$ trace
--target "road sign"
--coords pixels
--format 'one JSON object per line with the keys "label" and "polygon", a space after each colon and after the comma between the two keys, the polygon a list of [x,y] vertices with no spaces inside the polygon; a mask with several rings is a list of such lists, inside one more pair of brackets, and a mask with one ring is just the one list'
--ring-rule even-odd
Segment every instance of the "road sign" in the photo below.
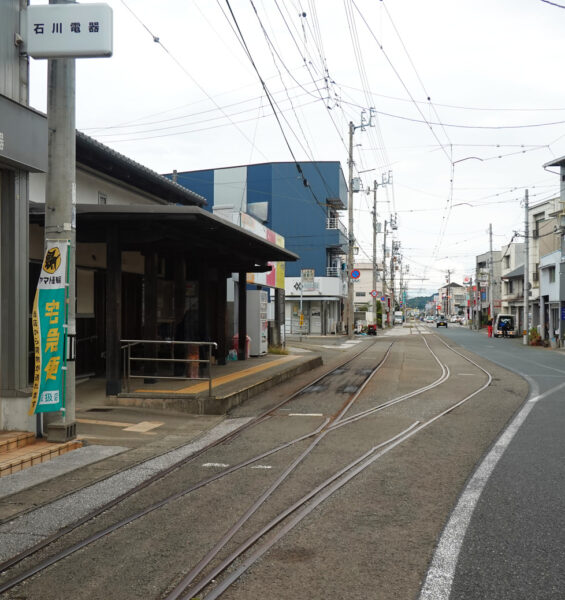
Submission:
{"label": "road sign", "polygon": [[112,8],[108,5],[101,3],[89,4],[66,4],[38,5],[28,6],[25,12],[25,51],[34,58],[84,57],[103,57],[112,55],[113,37]]}
{"label": "road sign", "polygon": [[355,269],[351,271],[351,277],[354,279],[359,279],[360,275],[360,271],[357,269]]}
{"label": "road sign", "polygon": [[382,302],[385,302],[386,298],[385,296],[382,296],[381,299]]}
{"label": "road sign", "polygon": [[376,290],[372,290],[370,293],[370,295],[374,298],[376,298],[378,294]]}

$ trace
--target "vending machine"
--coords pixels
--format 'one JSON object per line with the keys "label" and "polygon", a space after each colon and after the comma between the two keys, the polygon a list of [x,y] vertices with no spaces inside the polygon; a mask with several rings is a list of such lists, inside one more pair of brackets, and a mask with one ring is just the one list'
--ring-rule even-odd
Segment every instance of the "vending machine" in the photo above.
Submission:
{"label": "vending machine", "polygon": [[250,356],[257,356],[268,353],[268,321],[267,317],[268,303],[268,295],[267,291],[261,290],[247,290],[247,334],[250,339]]}

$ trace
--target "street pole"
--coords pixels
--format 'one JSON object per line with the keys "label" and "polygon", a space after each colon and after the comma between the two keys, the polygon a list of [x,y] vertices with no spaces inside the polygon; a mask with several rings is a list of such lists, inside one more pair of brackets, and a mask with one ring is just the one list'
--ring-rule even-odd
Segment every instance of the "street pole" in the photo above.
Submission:
{"label": "street pole", "polygon": [[528,346],[529,322],[529,262],[529,193],[527,189],[525,191],[525,249],[524,272],[524,281],[523,285],[524,289],[523,293],[524,299],[524,317],[523,344]]}
{"label": "street pole", "polygon": [[390,277],[390,282],[391,300],[393,316],[394,318],[394,313],[396,309],[395,302],[395,260],[394,262],[395,256],[395,252],[394,239],[391,244],[391,248],[390,269],[391,270]]}
{"label": "street pole", "polygon": [[494,320],[494,286],[493,257],[492,224],[489,224],[489,288],[488,286],[489,294],[489,318]]}
{"label": "street pole", "polygon": [[[64,409],[55,413],[46,413],[48,441],[61,442],[76,438],[75,401],[76,282],[75,268],[76,258],[76,142],[75,119],[75,58],[70,58],[48,59],[48,90],[47,107],[48,129],[48,167],[46,179],[45,218],[45,246],[47,250],[47,240],[67,242],[70,246],[68,273],[67,337],[66,342],[67,353],[65,397]],[[71,4],[66,0],[50,0],[50,4]]]}
{"label": "street pole", "polygon": [[304,320],[303,309],[303,282],[301,281],[299,285],[300,287],[300,310],[299,315],[300,333],[299,340],[302,341],[303,325]]}
{"label": "street pole", "polygon": [[447,307],[446,318],[451,315],[451,282],[450,280],[451,270],[448,269],[447,272]]}
{"label": "street pole", "polygon": [[[377,180],[374,181],[373,196],[373,266],[373,285],[372,289],[376,292],[377,288],[377,262],[376,258],[377,228]],[[373,297],[373,314],[376,329],[378,325],[377,320],[377,304],[376,294]]]}
{"label": "street pole", "polygon": [[347,302],[346,323],[348,339],[353,339],[354,319],[353,281],[351,275],[354,268],[354,240],[353,217],[353,136],[355,129],[353,122],[349,122],[349,177],[348,182],[349,186],[348,195],[348,216],[349,240],[348,251],[347,280],[347,293],[348,291]]}
{"label": "street pole", "polygon": [[480,311],[481,289],[480,287],[479,268],[477,264],[476,268],[475,279],[476,283],[475,288],[475,314],[474,318],[475,330],[480,330],[480,320],[481,316]]}
{"label": "street pole", "polygon": [[[383,291],[382,289],[383,296],[386,300],[388,289],[387,291],[386,274],[386,234],[387,222],[385,219],[383,230],[383,250],[382,273],[382,283]],[[385,323],[385,306],[382,306],[382,326],[384,331]]]}

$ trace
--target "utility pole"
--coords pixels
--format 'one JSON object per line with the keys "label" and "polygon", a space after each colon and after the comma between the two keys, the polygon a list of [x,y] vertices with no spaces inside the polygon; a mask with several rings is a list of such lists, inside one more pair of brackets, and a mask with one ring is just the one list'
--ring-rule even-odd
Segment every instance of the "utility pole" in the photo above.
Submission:
{"label": "utility pole", "polygon": [[447,317],[451,315],[451,282],[450,280],[451,270],[448,269],[447,272],[447,306],[446,317]]}
{"label": "utility pole", "polygon": [[346,324],[348,339],[353,339],[354,321],[354,283],[351,275],[354,268],[354,244],[355,240],[354,231],[353,204],[353,163],[353,138],[355,130],[359,128],[364,131],[366,126],[372,126],[372,120],[374,112],[374,108],[370,108],[370,118],[368,124],[365,120],[365,111],[362,111],[361,118],[361,125],[355,126],[352,121],[349,124],[349,147],[348,200],[348,225],[349,233],[347,275],[347,291]]}
{"label": "utility pole", "polygon": [[475,330],[480,330],[480,324],[481,312],[480,308],[481,300],[481,290],[480,285],[479,268],[477,264],[476,268],[475,279],[476,283],[475,288],[475,311],[474,326]]}
{"label": "utility pole", "polygon": [[[75,106],[75,58],[48,59],[48,93],[47,104],[48,126],[48,169],[46,178],[45,243],[47,248],[47,241],[66,243],[70,245],[68,272],[67,338],[66,342],[67,354],[65,385],[65,402],[62,410],[55,413],[46,413],[48,441],[65,441],[76,437],[75,406],[75,390],[76,290],[75,258],[76,246],[76,156]],[[70,4],[68,0],[50,0],[50,4]]]}
{"label": "utility pole", "polygon": [[[387,222],[385,219],[383,230],[383,251],[382,272],[383,294],[386,299],[387,294],[386,271],[386,238]],[[385,308],[383,305],[382,310],[382,326],[384,330],[385,324]]]}
{"label": "utility pole", "polygon": [[489,224],[489,288],[488,286],[489,294],[489,318],[492,319],[494,318],[494,288],[493,257],[492,225],[493,224]]}
{"label": "utility pole", "polygon": [[524,281],[523,285],[524,289],[523,293],[524,297],[524,317],[523,344],[528,346],[529,324],[529,247],[529,192],[526,188],[525,193],[525,249],[524,272]]}
{"label": "utility pole", "polygon": [[353,137],[355,129],[353,122],[349,122],[349,168],[348,181],[349,185],[348,196],[348,230],[349,234],[348,239],[347,289],[348,294],[347,301],[346,324],[348,339],[353,339],[354,315],[353,284],[351,273],[354,267],[354,237],[353,198]]}
{"label": "utility pole", "polygon": [[[378,185],[376,180],[374,180],[373,185],[373,262],[372,266],[373,276],[373,284],[372,288],[375,292],[377,289],[377,259],[376,255],[377,231],[377,189]],[[377,300],[376,295],[373,298],[373,312],[375,323],[375,332],[377,329]]]}

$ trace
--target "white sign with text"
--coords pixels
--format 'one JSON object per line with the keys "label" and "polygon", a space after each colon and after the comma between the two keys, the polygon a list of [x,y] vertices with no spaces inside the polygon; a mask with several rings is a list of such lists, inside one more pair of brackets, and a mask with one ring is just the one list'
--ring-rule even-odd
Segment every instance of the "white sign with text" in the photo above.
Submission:
{"label": "white sign with text", "polygon": [[29,56],[34,58],[95,57],[107,57],[112,55],[113,47],[113,14],[110,6],[103,3],[94,3],[90,4],[61,4],[28,6],[24,13],[25,49]]}

